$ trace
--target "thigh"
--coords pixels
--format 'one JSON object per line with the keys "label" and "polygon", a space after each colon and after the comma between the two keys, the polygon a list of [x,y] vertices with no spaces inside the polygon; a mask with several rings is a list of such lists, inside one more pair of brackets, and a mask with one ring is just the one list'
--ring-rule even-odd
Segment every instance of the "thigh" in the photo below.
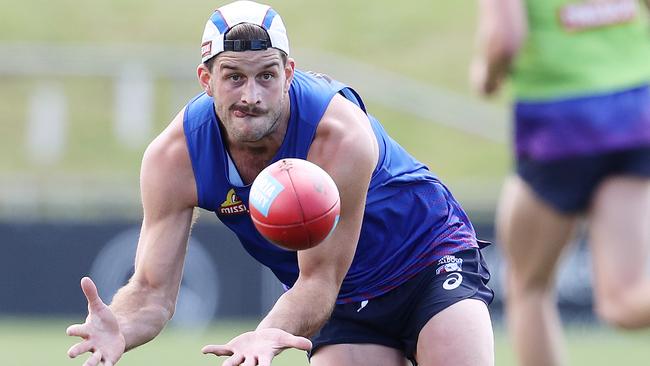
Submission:
{"label": "thigh", "polygon": [[355,366],[362,365],[385,366],[406,366],[411,364],[404,356],[403,352],[394,348],[373,344],[333,344],[324,346],[312,355],[310,362],[311,366],[329,366],[333,365],[342,366]]}
{"label": "thigh", "polygon": [[444,366],[448,365],[463,366],[489,366],[494,365],[494,344],[492,327],[487,305],[482,301],[475,299],[465,299],[454,304],[435,315],[422,329],[418,338],[416,358],[419,366]]}
{"label": "thigh", "polygon": [[[419,290],[419,301],[410,320],[411,328],[409,340],[413,340],[412,347],[407,347],[407,355],[414,358],[419,366],[444,365],[492,365],[486,361],[492,359],[493,351],[492,328],[487,306],[493,300],[493,291],[487,287],[490,274],[479,249],[472,249],[455,253],[441,258],[429,276],[428,280]],[[462,355],[454,354],[460,350],[464,350]],[[467,347],[473,341],[475,346]],[[448,363],[441,363],[446,359]]]}
{"label": "thigh", "polygon": [[642,280],[645,276],[645,272],[650,254],[650,179],[642,177],[622,176],[608,178],[602,183],[594,197],[594,201],[590,215],[591,224],[590,231],[590,243],[594,264],[595,286],[596,294],[600,296],[617,293],[631,287]]}
{"label": "thigh", "polygon": [[577,215],[561,213],[537,195],[529,185],[519,177],[515,176],[508,179],[504,186],[497,212],[496,226],[498,241],[508,263],[509,279],[516,282],[518,288],[548,288],[552,285],[554,272],[560,256],[572,236],[577,220]]}

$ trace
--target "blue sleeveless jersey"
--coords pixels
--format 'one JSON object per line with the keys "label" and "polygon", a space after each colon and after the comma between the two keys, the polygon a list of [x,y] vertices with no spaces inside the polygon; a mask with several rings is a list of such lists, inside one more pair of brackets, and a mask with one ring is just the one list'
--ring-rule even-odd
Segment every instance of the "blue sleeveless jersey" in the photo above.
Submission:
{"label": "blue sleeveless jersey", "polygon": [[[378,296],[400,285],[445,255],[477,246],[475,232],[466,215],[446,187],[421,163],[416,160],[386,134],[379,122],[368,114],[379,146],[379,160],[370,182],[360,237],[351,267],[342,284],[337,303],[360,301]],[[248,212],[249,185],[243,186],[231,162],[223,143],[220,128],[211,97],[202,92],[187,104],[184,117],[184,129],[197,187],[199,207],[215,212],[219,219],[236,234],[247,252],[272,271],[286,287],[291,287],[297,279],[299,270],[296,253],[279,248],[267,241],[255,229]],[[340,94],[366,111],[362,101],[354,90],[324,75],[296,70],[290,89],[291,112],[285,139],[272,161],[284,158],[306,158],[319,122],[334,95]]]}

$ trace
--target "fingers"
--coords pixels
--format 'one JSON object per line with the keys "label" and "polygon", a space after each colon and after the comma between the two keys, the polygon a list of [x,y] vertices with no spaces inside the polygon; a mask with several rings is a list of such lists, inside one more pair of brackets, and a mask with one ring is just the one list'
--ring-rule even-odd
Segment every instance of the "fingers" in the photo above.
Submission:
{"label": "fingers", "polygon": [[273,356],[269,355],[260,355],[258,358],[258,366],[271,366],[271,363]]}
{"label": "fingers", "polygon": [[253,356],[246,358],[244,362],[240,364],[242,365],[240,366],[256,366],[258,365],[257,358]]}
{"label": "fingers", "polygon": [[97,288],[92,280],[88,277],[81,278],[81,287],[84,294],[88,302],[89,310],[93,311],[97,311],[105,306],[98,294]]}
{"label": "fingers", "polygon": [[99,365],[102,356],[100,351],[95,351],[91,356],[91,357],[87,359],[83,366],[95,366]]}
{"label": "fingers", "polygon": [[89,332],[88,334],[87,327],[83,324],[76,324],[69,326],[66,330],[66,334],[69,336],[76,336],[84,338],[88,338],[89,336]]}
{"label": "fingers", "polygon": [[74,345],[69,349],[67,353],[70,358],[74,358],[84,353],[91,351],[93,347],[90,342],[86,341],[84,341]]}
{"label": "fingers", "polygon": [[231,348],[227,346],[223,345],[207,345],[202,348],[202,353],[206,354],[210,353],[214,354],[218,356],[232,356],[233,352]]}
{"label": "fingers", "polygon": [[312,344],[310,340],[306,338],[292,335],[287,333],[280,338],[281,343],[288,347],[294,348],[302,350],[307,351],[311,350]]}
{"label": "fingers", "polygon": [[239,354],[231,356],[222,363],[222,366],[237,366],[241,365],[244,360],[244,356],[240,354]]}

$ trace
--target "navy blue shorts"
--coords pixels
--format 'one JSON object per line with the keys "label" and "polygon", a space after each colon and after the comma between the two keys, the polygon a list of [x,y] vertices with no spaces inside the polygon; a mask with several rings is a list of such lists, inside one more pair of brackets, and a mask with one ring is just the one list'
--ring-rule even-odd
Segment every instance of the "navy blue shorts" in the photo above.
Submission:
{"label": "navy blue shorts", "polygon": [[600,183],[609,176],[627,176],[650,177],[650,147],[645,147],[605,153],[601,154],[544,161],[522,158],[517,160],[517,173],[542,199],[561,212],[566,213],[578,213],[587,209],[590,204],[593,193]]}
{"label": "navy blue shorts", "polygon": [[336,344],[377,344],[399,349],[415,364],[414,356],[420,331],[432,317],[444,309],[461,300],[472,298],[481,300],[490,305],[493,298],[493,291],[486,286],[490,278],[490,274],[479,249],[468,249],[443,257],[434,265],[430,266],[402,285],[381,296],[365,301],[336,305],[331,318],[312,339],[312,355],[322,346]]}

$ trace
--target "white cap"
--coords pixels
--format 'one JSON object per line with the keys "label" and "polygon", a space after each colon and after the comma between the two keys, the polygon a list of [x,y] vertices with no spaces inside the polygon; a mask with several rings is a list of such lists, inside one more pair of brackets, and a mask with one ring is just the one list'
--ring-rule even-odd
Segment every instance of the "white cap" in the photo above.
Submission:
{"label": "white cap", "polygon": [[[263,50],[269,47],[277,48],[289,55],[289,43],[285,27],[278,13],[269,6],[249,1],[236,1],[216,9],[206,24],[202,39],[201,50],[202,62],[204,62],[217,54],[226,50],[238,51],[253,50]],[[234,26],[242,23],[249,23],[257,25],[264,29],[269,36],[271,44],[267,46],[266,42],[254,41],[225,41],[225,35]]]}

